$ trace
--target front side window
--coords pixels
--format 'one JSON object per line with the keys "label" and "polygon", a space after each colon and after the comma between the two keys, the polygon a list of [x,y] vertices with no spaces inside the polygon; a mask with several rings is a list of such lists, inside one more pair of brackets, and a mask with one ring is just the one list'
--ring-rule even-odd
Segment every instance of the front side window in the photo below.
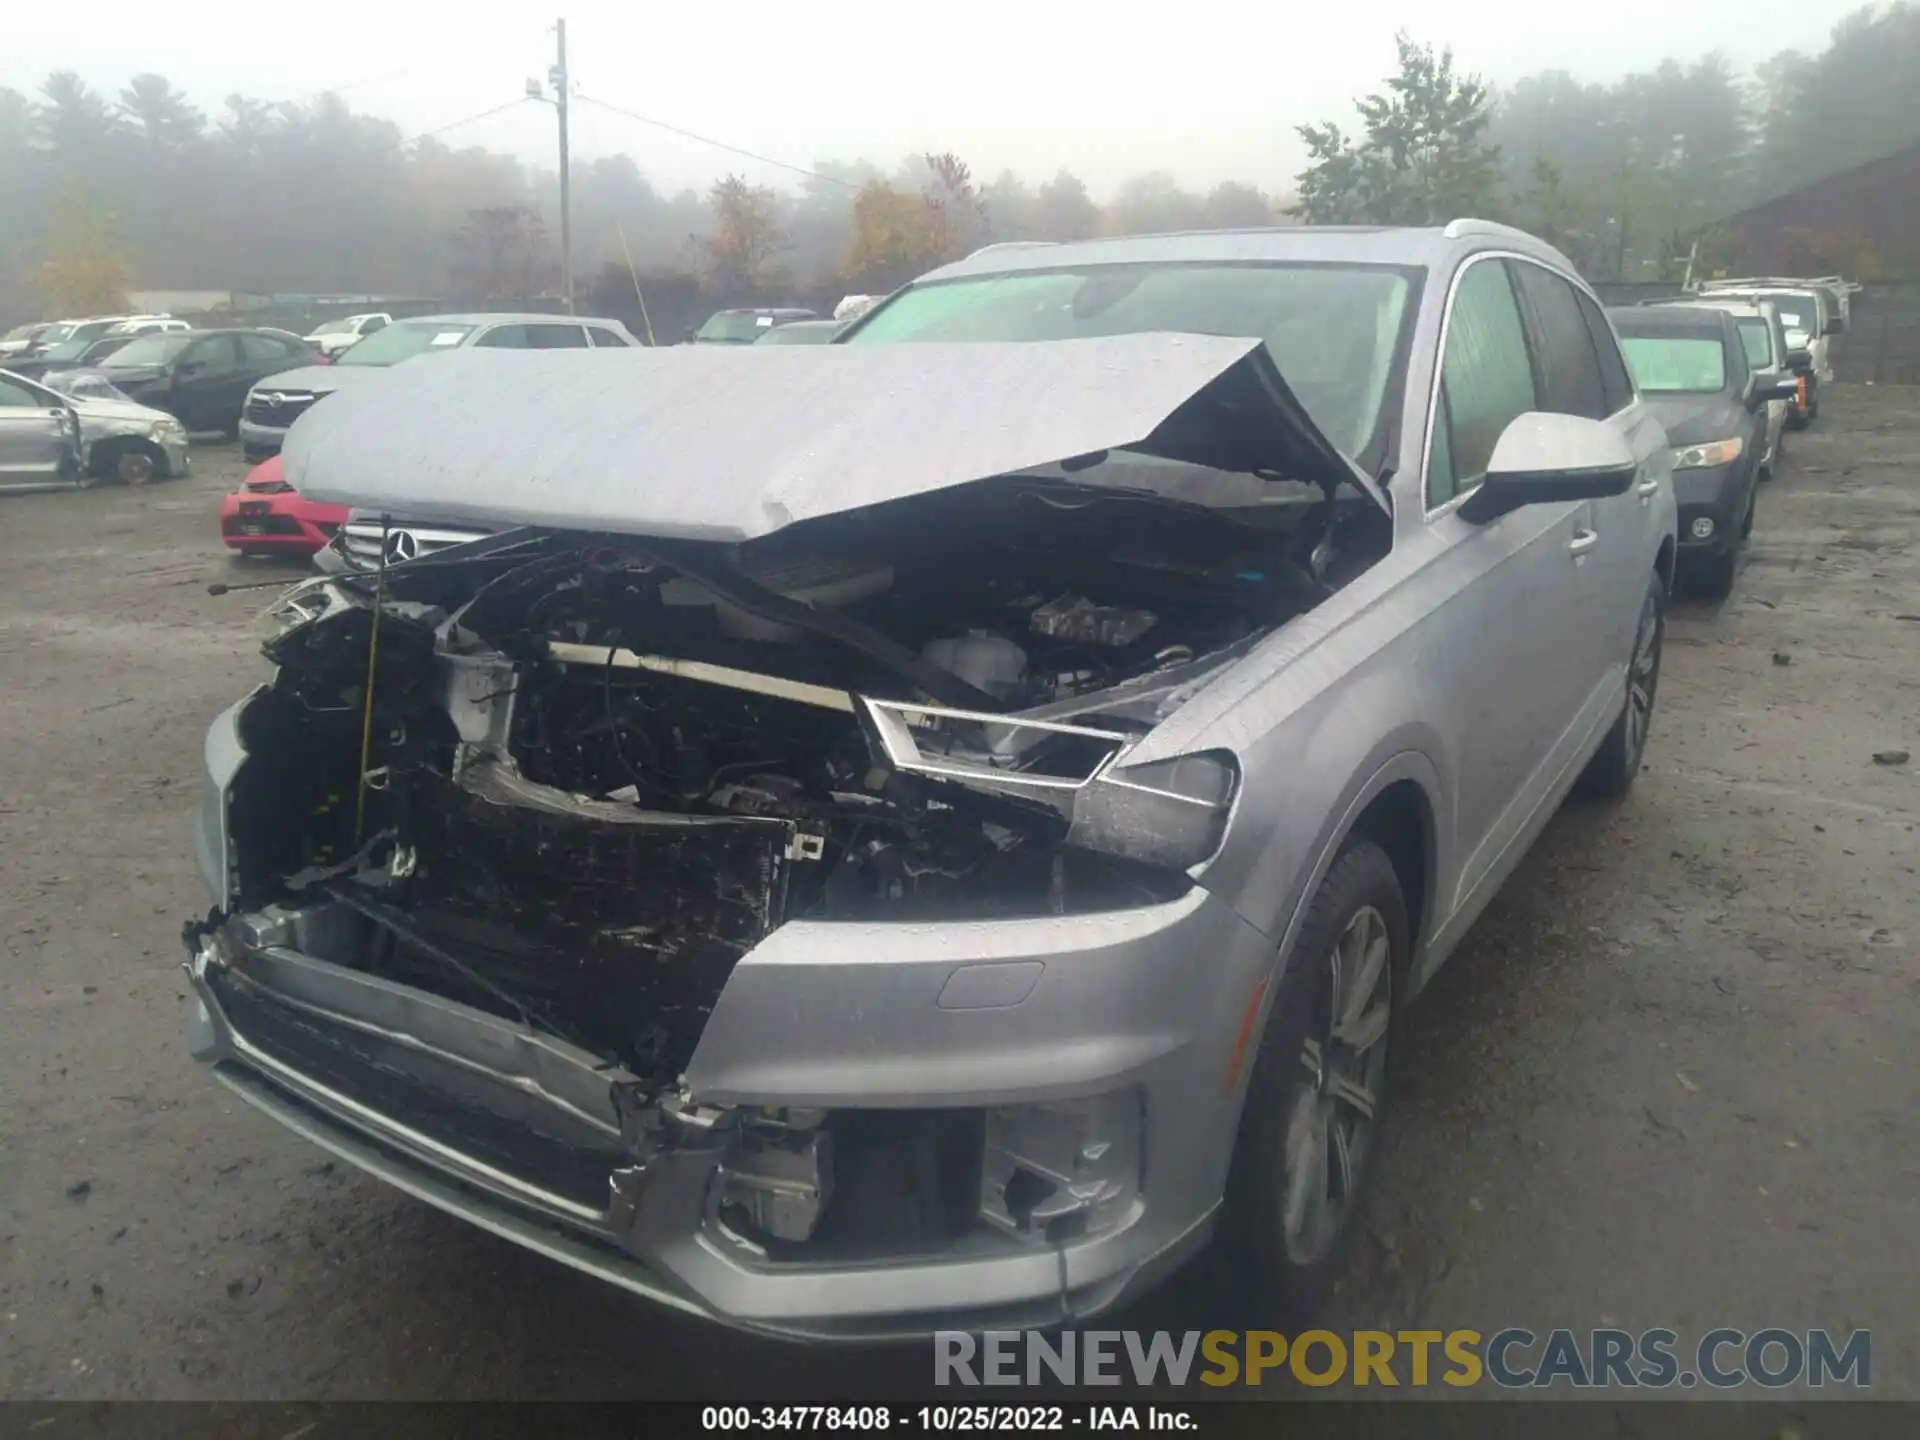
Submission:
{"label": "front side window", "polygon": [[1727,387],[1727,359],[1722,340],[1711,335],[1673,335],[1623,336],[1622,345],[1638,388],[1647,393],[1709,393],[1721,391]]}
{"label": "front side window", "polygon": [[0,408],[44,408],[46,403],[42,398],[16,381],[0,378]]}
{"label": "front side window", "polygon": [[182,365],[198,367],[198,372],[203,375],[221,375],[240,368],[235,336],[220,336],[193,345],[181,354]]}
{"label": "front side window", "polygon": [[586,326],[595,348],[630,348],[629,342],[617,332],[602,326]]}
{"label": "front side window", "polygon": [[521,349],[530,348],[527,333],[528,327],[516,324],[495,326],[484,333],[474,342],[475,348],[494,348]]}
{"label": "front side window", "polygon": [[1261,339],[1287,384],[1334,446],[1357,458],[1372,442],[1399,347],[1413,284],[1413,273],[1393,267],[1280,264],[1159,263],[1105,265],[954,280],[914,286],[874,311],[837,343],[860,344],[912,341],[1036,341],[1166,331]]}
{"label": "front side window", "polygon": [[1437,507],[1476,487],[1486,474],[1497,441],[1514,418],[1537,408],[1533,371],[1521,317],[1506,265],[1496,259],[1469,265],[1456,288],[1448,323],[1427,473],[1428,507]]}

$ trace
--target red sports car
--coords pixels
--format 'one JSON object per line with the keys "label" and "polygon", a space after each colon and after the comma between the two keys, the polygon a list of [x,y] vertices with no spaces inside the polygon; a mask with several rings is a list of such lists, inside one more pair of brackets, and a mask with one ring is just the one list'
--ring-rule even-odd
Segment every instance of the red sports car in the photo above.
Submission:
{"label": "red sports car", "polygon": [[220,514],[221,537],[227,546],[241,554],[312,554],[324,548],[347,520],[349,507],[306,500],[283,479],[281,459],[277,454],[251,469],[239,490],[223,497]]}

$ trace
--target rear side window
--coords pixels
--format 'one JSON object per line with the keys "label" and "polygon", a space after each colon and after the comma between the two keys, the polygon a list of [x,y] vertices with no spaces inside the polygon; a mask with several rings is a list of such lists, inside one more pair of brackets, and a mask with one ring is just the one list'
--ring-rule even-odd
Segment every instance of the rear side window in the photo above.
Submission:
{"label": "rear side window", "polygon": [[242,352],[249,363],[271,363],[296,357],[300,353],[295,347],[273,336],[256,334],[246,334],[239,337]]}
{"label": "rear side window", "polygon": [[502,325],[490,329],[474,342],[475,348],[529,348],[526,325]]}
{"label": "rear side window", "polygon": [[1434,508],[1477,486],[1487,470],[1495,444],[1513,418],[1536,408],[1534,377],[1521,316],[1506,265],[1496,260],[1470,264],[1457,286],[1449,316],[1434,429],[1430,439],[1427,480],[1427,505]]}
{"label": "rear side window", "polygon": [[1596,352],[1608,415],[1616,413],[1632,402],[1635,391],[1630,373],[1612,328],[1599,306],[1585,295],[1576,291],[1576,300],[1581,310]]}
{"label": "rear side window", "polygon": [[11,408],[22,408],[45,407],[48,402],[44,401],[35,393],[8,379],[0,378],[0,407]]}
{"label": "rear side window", "polygon": [[1582,314],[1574,286],[1541,266],[1513,261],[1511,269],[1527,308],[1540,396],[1539,410],[1600,420],[1609,414],[1593,340]]}
{"label": "rear side window", "polygon": [[587,348],[588,343],[581,326],[577,324],[532,324],[525,327],[528,347],[538,349]]}

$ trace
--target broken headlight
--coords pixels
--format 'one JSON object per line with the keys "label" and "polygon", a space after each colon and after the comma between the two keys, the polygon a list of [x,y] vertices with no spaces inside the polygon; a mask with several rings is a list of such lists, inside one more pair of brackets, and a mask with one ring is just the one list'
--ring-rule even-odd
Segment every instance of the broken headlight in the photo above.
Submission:
{"label": "broken headlight", "polygon": [[1060,1242],[1115,1228],[1126,1219],[1139,1195],[1142,1139],[1142,1104],[1139,1092],[1127,1090],[1089,1098],[994,1108],[986,1112],[980,1214],[991,1225],[1009,1233]]}
{"label": "broken headlight", "polygon": [[1182,870],[1211,858],[1221,844],[1237,787],[1238,768],[1229,755],[1204,752],[1137,766],[1119,765],[1105,771],[1074,794],[1068,842],[1091,850]]}

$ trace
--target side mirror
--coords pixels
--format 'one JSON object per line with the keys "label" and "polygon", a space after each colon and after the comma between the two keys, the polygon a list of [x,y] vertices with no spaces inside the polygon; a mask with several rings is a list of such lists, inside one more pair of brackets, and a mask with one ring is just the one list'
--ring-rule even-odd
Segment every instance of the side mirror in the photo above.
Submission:
{"label": "side mirror", "polygon": [[683,343],[694,343],[697,335],[697,327],[690,326],[685,329],[683,336]]}
{"label": "side mirror", "polygon": [[190,376],[202,372],[206,367],[205,362],[197,360],[183,360],[176,363],[172,368],[172,373],[181,376]]}
{"label": "side mirror", "polygon": [[1794,400],[1798,395],[1799,381],[1796,375],[1775,373],[1763,375],[1754,375],[1749,379],[1746,407],[1750,412],[1756,412],[1764,408],[1769,402]]}
{"label": "side mirror", "polygon": [[1531,411],[1515,418],[1500,435],[1481,485],[1461,505],[1459,514],[1471,523],[1482,524],[1523,506],[1611,497],[1624,493],[1636,476],[1639,463],[1624,438],[1608,424],[1583,417]]}
{"label": "side mirror", "polygon": [[1796,375],[1811,374],[1813,366],[1811,351],[1802,346],[1788,349],[1786,356],[1787,368]]}
{"label": "side mirror", "polygon": [[1837,336],[1845,332],[1847,322],[1840,316],[1836,315],[1831,318],[1827,324],[1823,333],[1828,336]]}

